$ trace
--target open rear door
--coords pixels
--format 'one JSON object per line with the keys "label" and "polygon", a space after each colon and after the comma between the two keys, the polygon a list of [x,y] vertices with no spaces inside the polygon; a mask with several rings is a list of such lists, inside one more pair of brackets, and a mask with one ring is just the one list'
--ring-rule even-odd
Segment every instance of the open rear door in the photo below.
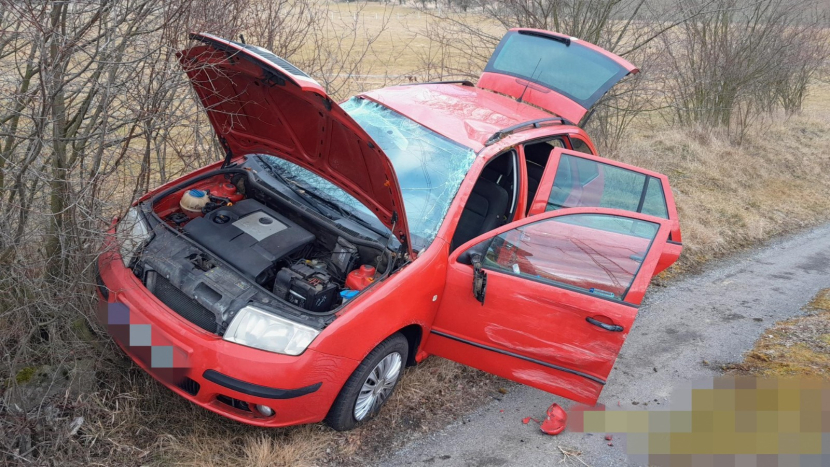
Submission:
{"label": "open rear door", "polygon": [[450,257],[444,296],[426,345],[427,352],[583,403],[595,404],[632,325],[669,233],[669,223],[664,219],[620,210],[597,208],[575,208],[549,212],[526,218],[480,236],[457,249]]}
{"label": "open rear door", "polygon": [[670,235],[655,273],[659,273],[676,261],[682,251],[681,234],[676,206],[668,179],[665,175],[612,160],[563,148],[555,148],[551,152],[534,199],[530,201],[529,216],[566,208],[585,207],[599,207],[619,209],[658,217],[668,220],[670,227]]}
{"label": "open rear door", "polygon": [[568,36],[548,31],[529,29],[511,29],[504,37],[495,50],[478,82],[477,87],[491,90],[546,109],[574,123],[579,123],[588,111],[607,91],[628,74],[638,73],[638,69],[626,60],[594,45]]}

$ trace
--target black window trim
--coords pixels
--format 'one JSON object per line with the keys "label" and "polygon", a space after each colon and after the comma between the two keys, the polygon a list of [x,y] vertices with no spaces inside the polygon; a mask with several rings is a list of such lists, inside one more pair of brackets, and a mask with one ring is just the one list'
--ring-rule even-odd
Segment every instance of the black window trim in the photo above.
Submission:
{"label": "black window trim", "polygon": [[[569,141],[569,145],[572,146],[570,150],[575,152],[582,153],[584,152],[578,150],[574,148],[573,140],[578,140],[582,142],[589,150],[591,149],[587,142],[583,138],[568,134],[566,136]],[[598,155],[590,152],[589,152],[583,154],[587,154],[599,157]]]}

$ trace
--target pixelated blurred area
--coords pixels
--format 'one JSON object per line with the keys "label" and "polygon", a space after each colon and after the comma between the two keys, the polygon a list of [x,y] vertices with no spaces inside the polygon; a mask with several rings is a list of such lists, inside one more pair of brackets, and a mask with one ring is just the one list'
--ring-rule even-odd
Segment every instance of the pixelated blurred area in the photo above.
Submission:
{"label": "pixelated blurred area", "polygon": [[124,351],[135,357],[146,370],[160,380],[178,385],[185,377],[190,366],[188,354],[171,342],[160,332],[153,333],[152,325],[138,322],[131,322],[130,310],[128,306],[122,303],[113,303],[101,302],[98,311],[102,322],[107,324],[108,331],[113,338]]}
{"label": "pixelated blurred area", "polygon": [[728,375],[710,380],[694,381],[678,387],[671,397],[672,404],[668,408],[646,411],[618,411],[601,408],[572,408],[569,414],[569,429],[573,431],[623,434],[631,462],[660,466],[830,466],[830,289],[823,289],[804,307],[805,315],[777,323],[766,331],[740,363],[723,366]]}
{"label": "pixelated blurred area", "polygon": [[580,432],[611,433],[625,434],[626,448],[632,462],[656,466],[696,466],[700,465],[733,466],[749,465],[792,466],[830,466],[830,381],[814,378],[759,378],[747,376],[725,376],[713,379],[693,381],[678,387],[671,397],[671,406],[663,410],[629,411],[580,407],[571,409],[569,430]]}

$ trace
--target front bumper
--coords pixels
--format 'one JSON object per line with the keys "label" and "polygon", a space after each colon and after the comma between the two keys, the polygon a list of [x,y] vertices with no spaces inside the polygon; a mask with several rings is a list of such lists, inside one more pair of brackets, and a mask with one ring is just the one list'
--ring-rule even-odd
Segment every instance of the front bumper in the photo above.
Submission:
{"label": "front bumper", "polygon": [[[203,330],[175,313],[149,292],[135,275],[121,263],[120,255],[110,245],[99,258],[97,284],[99,298],[98,317],[120,347],[143,369],[174,392],[207,409],[241,422],[260,426],[277,427],[323,421],[343,384],[360,362],[307,349],[301,356],[287,356],[255,349],[224,341],[221,337]],[[254,409],[254,404],[265,405],[276,413],[266,418]]]}

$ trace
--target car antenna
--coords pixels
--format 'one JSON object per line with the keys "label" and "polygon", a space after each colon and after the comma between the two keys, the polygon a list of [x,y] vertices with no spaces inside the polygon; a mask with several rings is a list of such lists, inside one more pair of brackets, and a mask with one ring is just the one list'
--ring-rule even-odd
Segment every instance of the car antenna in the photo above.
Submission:
{"label": "car antenna", "polygon": [[240,41],[243,45],[246,45],[245,38],[244,40],[244,36],[245,35],[241,34],[239,35]]}
{"label": "car antenna", "polygon": [[526,85],[518,99],[518,102],[522,102],[522,99],[526,91],[529,86],[531,80],[534,79],[534,76],[538,68],[541,61],[542,57],[540,57],[534,70],[529,80],[526,80]]}

